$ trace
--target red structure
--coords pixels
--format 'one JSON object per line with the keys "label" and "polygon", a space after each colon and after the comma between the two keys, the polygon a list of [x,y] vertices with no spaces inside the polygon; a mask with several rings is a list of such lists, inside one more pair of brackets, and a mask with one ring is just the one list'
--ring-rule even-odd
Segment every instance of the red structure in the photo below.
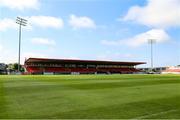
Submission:
{"label": "red structure", "polygon": [[104,73],[109,74],[113,73],[126,74],[130,74],[135,73],[140,71],[135,68],[136,65],[145,64],[144,62],[125,62],[105,61],[87,60],[81,60],[63,59],[54,59],[36,58],[30,58],[25,61],[25,65],[26,71],[30,74],[93,74]]}

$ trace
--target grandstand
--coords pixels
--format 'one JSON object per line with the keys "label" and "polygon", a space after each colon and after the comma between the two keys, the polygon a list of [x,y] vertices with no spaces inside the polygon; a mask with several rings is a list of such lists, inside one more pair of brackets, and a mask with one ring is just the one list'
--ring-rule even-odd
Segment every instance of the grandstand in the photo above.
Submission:
{"label": "grandstand", "polygon": [[146,64],[143,62],[125,62],[109,61],[105,61],[87,60],[81,60],[63,59],[55,59],[37,58],[30,58],[26,60],[24,65],[27,73],[30,74],[111,74],[115,73],[120,74],[131,74],[139,72],[139,70],[134,67],[141,64]]}

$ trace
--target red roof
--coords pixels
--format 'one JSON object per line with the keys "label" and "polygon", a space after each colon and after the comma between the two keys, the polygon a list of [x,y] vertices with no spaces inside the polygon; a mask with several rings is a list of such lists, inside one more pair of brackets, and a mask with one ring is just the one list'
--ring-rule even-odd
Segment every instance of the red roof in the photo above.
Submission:
{"label": "red roof", "polygon": [[25,63],[33,62],[34,63],[69,63],[73,64],[77,63],[78,65],[78,63],[83,64],[101,64],[116,65],[134,65],[147,64],[144,62],[128,62],[112,61],[108,61],[92,60],[85,60],[69,59],[56,59],[40,58],[30,58],[26,60]]}
{"label": "red roof", "polygon": [[170,68],[164,71],[165,72],[180,72],[180,67],[178,68]]}

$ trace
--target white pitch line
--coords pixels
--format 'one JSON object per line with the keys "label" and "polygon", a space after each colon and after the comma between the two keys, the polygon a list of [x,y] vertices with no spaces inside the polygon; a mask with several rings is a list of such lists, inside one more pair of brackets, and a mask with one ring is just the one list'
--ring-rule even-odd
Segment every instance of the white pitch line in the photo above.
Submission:
{"label": "white pitch line", "polygon": [[146,115],[135,118],[133,119],[140,119],[147,118],[155,116],[164,114],[174,112],[178,111],[174,109],[170,110],[161,112],[148,115]]}

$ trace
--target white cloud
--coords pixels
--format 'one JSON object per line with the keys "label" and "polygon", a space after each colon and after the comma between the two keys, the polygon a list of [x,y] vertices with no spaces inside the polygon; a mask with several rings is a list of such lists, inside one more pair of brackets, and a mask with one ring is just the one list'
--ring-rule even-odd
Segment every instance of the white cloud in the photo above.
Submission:
{"label": "white cloud", "polygon": [[7,18],[3,18],[5,19],[1,19],[0,22],[0,31],[6,31],[8,29],[12,29],[17,28],[17,23],[16,25],[15,20]]}
{"label": "white cloud", "polygon": [[[2,55],[0,57],[0,62],[9,63],[17,63],[18,61],[18,57],[16,53],[11,51],[7,51]],[[40,58],[47,58],[50,56],[41,53],[29,52],[24,52],[26,53],[22,53],[20,62],[22,63],[20,64],[24,64],[25,59],[27,59],[31,57]]]}
{"label": "white cloud", "polygon": [[3,47],[0,43],[0,52],[2,52],[3,48]]}
{"label": "white cloud", "polygon": [[24,61],[24,59],[33,58],[48,58],[48,55],[46,55],[39,53],[30,52],[27,52],[23,53],[22,57],[22,61]]}
{"label": "white cloud", "polygon": [[[32,30],[34,26],[35,27],[36,26],[44,28],[62,28],[64,24],[63,20],[60,18],[58,18],[50,16],[33,16],[29,17],[21,17],[26,19],[28,20],[26,28],[25,26],[24,29],[28,30]],[[0,31],[5,31],[9,29],[14,29],[18,28],[18,25],[16,24],[16,20],[11,18],[3,18],[5,19],[0,19]]]}
{"label": "white cloud", "polygon": [[157,42],[155,43],[162,43],[167,41],[171,39],[170,38],[169,36],[164,30],[160,29],[153,29],[149,31],[147,31],[147,32],[136,35],[134,37],[121,40],[115,41],[111,41],[105,40],[101,41],[102,44],[107,45],[111,45],[115,46],[122,45],[127,45],[133,47],[137,47],[148,43],[148,39],[153,39]]}
{"label": "white cloud", "polygon": [[34,44],[43,45],[48,45],[52,46],[56,45],[55,41],[53,40],[52,40],[45,38],[34,38],[30,40],[32,41],[31,42]]}
{"label": "white cloud", "polygon": [[143,24],[150,27],[161,28],[175,27],[180,26],[180,0],[148,0],[148,1],[147,5],[142,7],[140,6],[134,6],[130,8],[127,14],[127,15],[122,19],[126,21],[129,20],[134,21],[138,23]]}
{"label": "white cloud", "polygon": [[6,47],[1,44],[0,47],[1,45],[0,51],[1,53],[0,58],[0,62],[3,63],[10,63],[17,62],[18,58],[17,60],[17,53],[16,55],[13,51],[13,54],[11,50],[6,48]]}
{"label": "white cloud", "polygon": [[69,21],[70,27],[71,25],[74,29],[85,28],[96,28],[96,25],[94,21],[90,18],[85,16],[79,17],[75,15],[70,15],[70,20]]}
{"label": "white cloud", "polygon": [[29,17],[26,17],[31,25],[32,27],[33,25],[37,26],[47,28],[45,27],[56,28],[62,28],[64,24],[63,20],[60,18],[49,16],[33,16]]}
{"label": "white cloud", "polygon": [[[1,62],[4,63],[17,63],[18,61],[18,51],[7,48],[9,47],[3,46],[0,42],[0,53],[1,51],[0,60],[0,64]],[[23,52],[23,51],[22,49],[21,60],[21,64],[25,64],[24,63],[25,58],[33,57],[42,58],[49,58],[50,53],[49,55],[47,52],[43,51],[36,51],[32,52],[34,51],[28,52]]]}
{"label": "white cloud", "polygon": [[113,53],[105,53],[97,56],[96,59],[99,60],[115,60],[116,61],[123,60],[127,61],[131,58],[135,58],[136,56],[132,54],[127,54],[115,53],[111,52]]}
{"label": "white cloud", "polygon": [[39,5],[39,0],[0,0],[0,6],[9,7],[7,8],[14,9],[23,10],[27,8],[28,9],[37,9]]}

